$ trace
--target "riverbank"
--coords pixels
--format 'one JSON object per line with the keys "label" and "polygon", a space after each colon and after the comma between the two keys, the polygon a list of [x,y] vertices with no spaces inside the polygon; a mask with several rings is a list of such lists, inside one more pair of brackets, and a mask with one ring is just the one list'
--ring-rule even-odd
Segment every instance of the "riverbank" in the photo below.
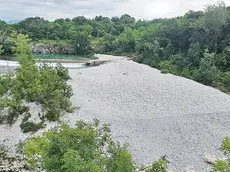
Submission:
{"label": "riverbank", "polygon": [[[85,62],[85,63],[89,61],[90,60],[94,60],[99,59],[93,55],[83,56],[72,55],[62,54],[34,54],[35,60],[40,61],[38,60],[44,61],[48,61],[61,62],[65,62],[81,63]],[[8,56],[2,55],[0,55],[0,60],[17,61],[16,57],[12,55]]]}
{"label": "riverbank", "polygon": [[[80,107],[80,110],[72,114],[66,114],[62,119],[70,124],[74,125],[77,120],[81,119],[89,121],[96,117],[102,122],[111,123],[113,138],[123,143],[127,142],[130,146],[127,148],[132,152],[134,161],[140,164],[148,164],[158,159],[163,155],[167,155],[169,162],[169,168],[176,172],[180,169],[186,171],[193,169],[197,172],[207,172],[210,166],[205,162],[205,158],[210,157],[222,157],[218,150],[221,140],[230,133],[230,96],[210,87],[202,85],[191,80],[169,74],[161,74],[160,71],[145,65],[136,63],[128,60],[124,57],[119,57],[103,55],[95,55],[101,60],[111,61],[110,62],[93,68],[69,69],[69,72],[72,79],[68,82],[73,86],[74,94],[72,100],[75,105]],[[9,146],[28,136],[21,133],[18,123],[11,127],[11,128],[0,126],[0,142]],[[46,127],[52,127],[55,124],[51,124]]]}
{"label": "riverbank", "polygon": [[[39,59],[35,59],[36,63],[36,64],[40,65],[42,63],[46,63],[52,66],[54,66],[58,63],[61,63],[65,68],[72,69],[76,69],[89,67],[98,66],[105,63],[109,62],[109,60],[98,59],[98,57],[94,56],[90,58],[83,58],[79,57],[75,59]],[[12,60],[0,60],[0,73],[12,72],[16,71],[15,70],[19,65],[15,58],[14,60],[10,59]],[[5,57],[7,57],[6,55]]]}

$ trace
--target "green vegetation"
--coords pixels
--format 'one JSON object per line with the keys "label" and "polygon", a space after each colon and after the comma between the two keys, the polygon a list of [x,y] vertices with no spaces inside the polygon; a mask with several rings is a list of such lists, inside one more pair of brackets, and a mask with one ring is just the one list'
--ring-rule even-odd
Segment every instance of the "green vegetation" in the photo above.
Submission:
{"label": "green vegetation", "polygon": [[[73,128],[65,124],[52,129],[44,133],[42,136],[31,138],[25,141],[23,148],[23,151],[27,159],[27,165],[32,169],[40,168],[38,169],[44,169],[49,172],[53,171],[58,172],[128,172],[134,172],[136,169],[133,162],[131,158],[131,154],[126,150],[126,148],[117,143],[112,140],[109,125],[105,124],[104,125],[100,125],[98,120],[94,120],[94,123],[86,123],[82,121],[78,121],[75,127]],[[144,169],[139,171],[152,172],[166,172],[167,161],[164,156],[163,158],[156,162],[154,162],[152,166],[143,168]]]}
{"label": "green vegetation", "polygon": [[213,169],[213,172],[229,172],[230,170],[230,138],[228,137],[227,137],[223,139],[222,143],[221,148],[220,148],[223,153],[227,156],[227,159],[225,160],[217,160],[215,165]]}
{"label": "green vegetation", "polygon": [[[0,123],[7,123],[11,125],[17,120],[20,115],[23,119],[21,125],[23,132],[37,131],[38,129],[42,128],[46,120],[51,121],[59,121],[60,117],[64,111],[71,112],[75,109],[70,101],[70,97],[72,96],[72,90],[71,86],[66,83],[70,78],[68,74],[68,70],[62,67],[60,64],[53,68],[45,64],[39,66],[35,65],[35,60],[32,55],[32,52],[28,44],[29,40],[28,37],[22,34],[12,34],[12,38],[11,40],[14,44],[12,50],[20,63],[20,67],[17,68],[15,75],[5,74],[7,75],[1,75],[0,80],[0,108],[1,112],[0,117]],[[29,104],[34,103],[37,107],[41,106],[41,110],[38,114],[39,121],[37,124],[30,120],[31,115]]]}
{"label": "green vegetation", "polygon": [[17,155],[11,156],[6,149],[0,146],[0,171],[16,171],[25,170],[32,171],[63,172],[133,172],[137,171],[142,172],[166,172],[168,162],[164,156],[158,161],[154,162],[151,166],[147,167],[137,168],[132,160],[131,155],[127,150],[126,146],[121,146],[119,143],[112,140],[111,135],[110,126],[106,124],[101,125],[98,120],[95,119],[93,123],[87,123],[83,121],[78,121],[74,127],[71,127],[66,124],[62,124],[45,132],[42,136],[38,136],[30,138],[18,144]]}
{"label": "green vegetation", "polygon": [[70,172],[77,171],[82,172],[86,171],[99,172],[105,171],[122,172],[132,172],[134,169],[130,153],[126,151],[126,149],[120,146],[111,139],[111,135],[110,130],[108,125],[99,126],[99,122],[96,120],[91,124],[86,123],[82,121],[78,121],[75,128],[70,128],[68,125],[64,124],[58,127],[54,128],[47,132],[42,135],[44,136],[32,138],[26,141],[24,147],[24,153],[28,159],[28,163],[31,168],[41,167],[48,171],[65,172]]}

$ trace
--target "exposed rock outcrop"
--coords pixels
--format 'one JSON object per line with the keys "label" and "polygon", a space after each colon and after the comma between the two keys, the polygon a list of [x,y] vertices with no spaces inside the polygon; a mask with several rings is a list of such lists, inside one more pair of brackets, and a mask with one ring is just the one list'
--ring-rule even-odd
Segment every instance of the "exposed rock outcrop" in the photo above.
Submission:
{"label": "exposed rock outcrop", "polygon": [[30,46],[32,48],[32,52],[34,53],[51,54],[73,54],[74,52],[74,47],[72,45],[68,44],[41,44],[31,43]]}

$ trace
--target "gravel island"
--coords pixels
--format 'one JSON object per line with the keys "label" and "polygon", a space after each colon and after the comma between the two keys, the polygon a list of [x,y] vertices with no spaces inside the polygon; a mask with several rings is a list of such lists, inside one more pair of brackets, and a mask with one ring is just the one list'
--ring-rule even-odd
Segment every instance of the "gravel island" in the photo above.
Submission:
{"label": "gravel island", "polygon": [[[189,171],[204,172],[208,171],[209,165],[205,162],[205,158],[212,157],[220,158],[221,154],[218,149],[224,136],[230,136],[230,96],[216,89],[206,86],[185,78],[176,76],[169,74],[163,74],[158,70],[145,65],[136,63],[123,57],[118,57],[106,55],[96,55],[103,60],[110,60],[110,62],[96,67],[85,68],[81,69],[68,69],[72,80],[69,81],[74,90],[73,103],[81,108],[72,114],[67,114],[63,116],[63,120],[73,125],[79,119],[90,121],[94,118],[98,118],[101,122],[110,123],[114,138],[120,142],[129,144],[128,149],[132,152],[134,161],[140,164],[149,164],[164,155],[167,155],[169,162],[169,168],[173,171],[185,170]],[[5,126],[0,126],[0,143],[11,145],[29,136],[21,133],[17,122],[15,125],[10,128]]]}

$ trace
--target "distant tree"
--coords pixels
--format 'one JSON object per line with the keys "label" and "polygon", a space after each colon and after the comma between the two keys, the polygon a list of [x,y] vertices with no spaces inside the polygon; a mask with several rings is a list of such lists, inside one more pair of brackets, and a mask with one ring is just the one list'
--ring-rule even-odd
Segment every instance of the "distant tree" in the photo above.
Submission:
{"label": "distant tree", "polygon": [[62,25],[65,21],[63,18],[59,18],[59,19],[54,20],[54,23],[58,23],[58,24]]}
{"label": "distant tree", "polygon": [[5,21],[1,20],[0,21],[0,25],[5,25],[7,23]]}
{"label": "distant tree", "polygon": [[91,25],[84,25],[83,28],[83,34],[84,32],[87,36],[92,34],[93,28]]}
{"label": "distant tree", "polygon": [[201,23],[204,28],[208,29],[209,33],[212,34],[213,32],[214,42],[214,48],[216,54],[218,46],[217,45],[218,37],[220,36],[222,27],[225,23],[227,19],[227,15],[228,15],[225,3],[223,2],[225,1],[220,1],[216,4],[212,5],[207,5],[205,11],[204,16],[201,20]]}
{"label": "distant tree", "polygon": [[125,24],[127,24],[131,26],[131,24],[134,24],[135,22],[135,18],[134,18],[127,14],[125,14],[120,17],[120,21],[124,23]]}
{"label": "distant tree", "polygon": [[104,17],[100,15],[101,16],[96,16],[95,19],[96,22],[110,22],[110,19],[108,17]]}
{"label": "distant tree", "polygon": [[16,28],[19,33],[26,34],[32,39],[45,39],[47,36],[49,29],[49,21],[42,19],[44,18],[37,17],[33,17],[35,18],[28,18],[19,22],[20,23],[16,24]]}
{"label": "distant tree", "polygon": [[195,11],[191,10],[185,14],[186,19],[187,18],[198,19],[204,15],[204,12],[202,11]]}
{"label": "distant tree", "polygon": [[75,54],[80,55],[87,55],[92,53],[93,52],[92,50],[92,46],[91,48],[90,42],[87,35],[81,33],[77,33],[72,41],[74,46]]}
{"label": "distant tree", "polygon": [[72,21],[73,21],[75,25],[83,25],[87,23],[87,19],[83,16],[78,16],[72,19]]}
{"label": "distant tree", "polygon": [[187,67],[190,66],[198,67],[203,53],[200,47],[199,43],[192,43],[192,45],[191,43],[187,52],[187,54],[185,60],[186,60],[185,62],[187,65]]}
{"label": "distant tree", "polygon": [[201,59],[199,68],[195,76],[195,79],[200,82],[209,85],[213,85],[215,86],[217,81],[218,81],[220,74],[220,72],[217,67],[216,68],[214,61],[215,63],[214,57],[215,59],[215,54],[213,53],[209,53],[208,50],[205,50],[204,54],[204,58]]}
{"label": "distant tree", "polygon": [[10,35],[14,30],[15,29],[10,26],[5,24],[3,24],[1,25],[0,23],[0,45],[2,45],[2,47],[4,55],[8,55],[12,52],[12,48],[13,44],[11,40],[10,39]]}

